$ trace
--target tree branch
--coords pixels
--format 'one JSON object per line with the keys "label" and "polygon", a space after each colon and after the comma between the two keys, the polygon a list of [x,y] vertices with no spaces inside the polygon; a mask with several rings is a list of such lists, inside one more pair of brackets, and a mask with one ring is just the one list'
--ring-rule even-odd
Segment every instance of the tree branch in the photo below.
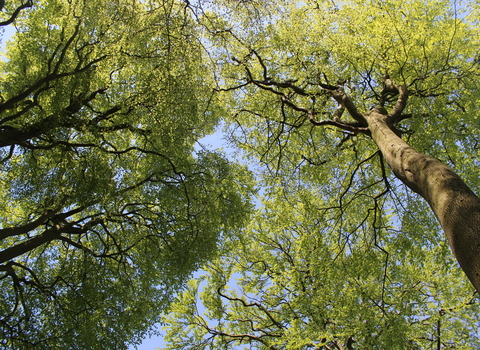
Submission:
{"label": "tree branch", "polygon": [[[368,127],[363,126],[363,124],[359,123],[354,123],[342,122],[338,120],[340,118],[335,118],[334,120],[330,120],[318,121],[314,118],[313,112],[309,109],[303,107],[299,107],[289,100],[285,95],[281,97],[283,103],[287,105],[291,108],[297,111],[305,113],[308,117],[309,121],[316,126],[323,126],[327,125],[334,126],[339,128],[356,134],[363,133],[369,135]],[[338,113],[342,112],[341,108],[338,108]]]}
{"label": "tree branch", "polygon": [[395,84],[392,82],[388,75],[386,75],[383,82],[384,86],[381,95],[381,106],[383,106],[384,101],[390,96],[398,95],[397,101],[395,105],[389,115],[390,120],[393,125],[406,117],[402,117],[402,113],[405,108],[406,107],[409,93],[408,89],[403,85]]}
{"label": "tree branch", "polygon": [[[33,6],[33,2],[30,0],[29,0],[24,4],[20,5],[14,12],[11,17],[7,20],[2,22],[0,22],[0,26],[6,26],[14,22],[18,16],[21,10],[28,8]],[[5,2],[6,1],[2,0],[0,2],[0,11],[3,10],[3,9]]]}
{"label": "tree branch", "polygon": [[221,289],[225,286],[223,285],[217,289],[217,293],[222,297],[230,301],[238,301],[242,303],[245,307],[255,307],[262,311],[272,322],[274,324],[280,329],[283,329],[283,327],[279,322],[275,320],[269,311],[262,305],[258,303],[250,303],[250,304],[239,298],[233,298],[226,295],[221,292]]}
{"label": "tree branch", "polygon": [[[269,77],[266,65],[256,51],[252,50],[262,67],[264,80],[263,81],[254,79],[253,75],[250,69],[246,66],[245,62],[233,58],[235,62],[244,66],[247,76],[247,80],[260,88],[271,92],[282,97],[282,101],[294,109],[301,112],[306,113],[310,121],[315,125],[327,125],[327,123],[318,124],[316,122],[312,111],[303,107],[299,107],[292,103],[284,93],[271,87],[289,89],[300,96],[313,97],[319,93],[310,93],[304,89],[296,85],[294,80],[286,80],[282,82],[275,81]],[[328,124],[356,133],[367,133],[367,122],[363,115],[358,111],[350,96],[346,93],[339,86],[335,86],[321,83],[319,85],[323,91],[336,100],[339,106],[334,114],[337,120],[343,113],[345,108],[349,113],[359,124],[355,125],[344,123],[338,123],[335,119],[335,123],[329,123]]]}
{"label": "tree branch", "polygon": [[363,127],[367,127],[368,124],[364,116],[358,110],[349,95],[343,91],[339,90],[327,90],[332,97],[336,100],[340,107],[346,108],[349,113],[352,117],[354,119]]}
{"label": "tree branch", "polygon": [[56,225],[51,228],[46,230],[41,234],[34,237],[26,241],[9,248],[5,249],[0,252],[0,263],[3,263],[26,253],[35,249],[36,248],[57,238],[60,236],[60,225]]}
{"label": "tree branch", "polygon": [[43,224],[55,216],[55,210],[48,210],[35,220],[29,223],[22,226],[14,227],[9,227],[0,229],[0,241],[8,237],[19,235],[27,233],[32,230]]}

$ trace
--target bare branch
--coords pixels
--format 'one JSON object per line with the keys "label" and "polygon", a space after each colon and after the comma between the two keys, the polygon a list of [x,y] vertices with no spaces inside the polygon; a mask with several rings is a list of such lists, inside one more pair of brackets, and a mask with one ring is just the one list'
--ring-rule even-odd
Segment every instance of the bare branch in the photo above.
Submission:
{"label": "bare branch", "polygon": [[12,227],[8,227],[0,229],[0,241],[8,237],[24,234],[36,228],[55,216],[55,210],[47,210],[46,212],[37,218],[37,219],[22,226]]}
{"label": "bare branch", "polygon": [[362,125],[362,126],[367,127],[368,124],[364,116],[358,110],[349,95],[343,91],[339,90],[327,90],[331,96],[335,99],[340,106],[347,109],[347,110],[352,117],[354,119]]}
{"label": "bare branch", "polygon": [[[282,102],[297,111],[303,112],[307,115],[309,120],[313,125],[318,126],[322,126],[329,125],[334,126],[339,128],[356,134],[363,133],[369,135],[368,127],[363,126],[363,124],[357,123],[352,123],[342,122],[338,120],[333,120],[317,121],[314,116],[314,113],[309,109],[302,107],[297,106],[289,100],[286,96],[282,96]],[[338,112],[340,113],[343,111],[341,110]]]}
{"label": "bare branch", "polygon": [[217,293],[222,297],[230,301],[238,301],[242,303],[244,307],[255,307],[262,311],[278,328],[283,329],[283,326],[277,321],[275,319],[267,309],[262,305],[258,303],[248,303],[243,300],[244,299],[230,297],[222,293],[221,290],[224,286],[225,285],[221,286],[217,289]]}
{"label": "bare branch", "polygon": [[408,89],[404,85],[394,84],[387,74],[384,78],[384,86],[381,95],[381,105],[383,106],[384,100],[390,96],[394,96],[398,95],[397,101],[390,114],[389,115],[390,119],[393,124],[405,118],[406,117],[402,117],[402,113],[405,108],[406,107],[409,93]]}
{"label": "bare branch", "polygon": [[41,234],[34,237],[28,240],[11,247],[7,248],[0,252],[0,263],[3,263],[26,253],[33,250],[38,247],[55,239],[60,236],[59,229],[59,225],[56,225],[51,228],[46,230]]}
{"label": "bare branch", "polygon": [[[234,59],[239,64],[243,65],[247,74],[248,82],[252,83],[260,88],[271,92],[277,95],[281,96],[283,102],[284,102],[292,108],[307,114],[310,121],[315,125],[317,125],[311,111],[305,108],[296,106],[290,102],[288,98],[284,93],[273,88],[289,89],[300,96],[313,97],[319,94],[317,93],[311,93],[300,87],[295,84],[296,80],[286,80],[282,82],[275,81],[268,76],[267,67],[256,51],[252,50],[262,67],[264,79],[263,81],[254,79],[252,72],[244,62]],[[358,111],[350,96],[346,93],[345,93],[341,87],[327,84],[320,83],[318,85],[322,88],[324,92],[336,100],[339,106],[335,114],[336,117],[340,117],[343,113],[345,108],[354,119],[366,130],[367,122],[363,115]],[[338,127],[357,133],[364,131],[360,129],[355,131],[351,130],[351,125],[347,126],[348,129],[345,129],[345,123],[340,123]],[[336,126],[338,124],[330,124]]]}

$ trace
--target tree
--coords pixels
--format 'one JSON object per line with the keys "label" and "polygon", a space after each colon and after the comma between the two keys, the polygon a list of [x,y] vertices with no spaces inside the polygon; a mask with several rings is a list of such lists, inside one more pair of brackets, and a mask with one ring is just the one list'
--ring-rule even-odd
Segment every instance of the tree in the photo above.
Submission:
{"label": "tree", "polygon": [[161,312],[192,272],[215,255],[216,242],[244,222],[250,210],[251,181],[245,167],[233,164],[220,154],[194,149],[195,143],[206,134],[211,133],[218,122],[221,109],[210,100],[212,81],[202,57],[204,52],[186,1],[80,1],[49,0],[5,5],[4,24],[13,18],[18,33],[8,47],[7,61],[1,63],[0,91],[1,202],[0,245],[0,344],[3,349],[61,348],[76,349],[120,349],[139,342],[158,320]]}
{"label": "tree", "polygon": [[[205,21],[217,46],[224,80],[217,90],[232,110],[231,140],[258,162],[257,175],[265,186],[262,204],[249,226],[236,238],[224,244],[220,259],[206,266],[203,282],[192,280],[166,317],[168,349],[233,349],[240,345],[261,349],[440,349],[445,348],[470,349],[480,345],[478,308],[479,273],[480,211],[478,165],[479,131],[478,96],[478,5],[470,2],[413,0],[402,2],[376,1],[307,1],[258,6],[252,1],[243,3],[243,10],[229,8],[206,14]],[[453,258],[449,246],[468,279],[469,283]],[[203,313],[196,303],[199,299],[206,309]],[[447,240],[440,234],[443,227]]]}
{"label": "tree", "polygon": [[27,9],[33,6],[33,2],[29,0],[25,1],[9,1],[6,5],[4,0],[0,0],[0,11],[4,12],[5,19],[0,22],[0,26],[6,26],[13,23],[22,11],[22,10]]}

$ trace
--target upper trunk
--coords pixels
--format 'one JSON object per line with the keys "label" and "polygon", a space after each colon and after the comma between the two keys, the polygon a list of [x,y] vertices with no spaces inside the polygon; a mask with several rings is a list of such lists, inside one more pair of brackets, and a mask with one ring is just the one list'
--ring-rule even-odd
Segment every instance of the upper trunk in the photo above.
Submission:
{"label": "upper trunk", "polygon": [[397,135],[389,126],[389,117],[375,109],[365,115],[373,139],[382,153],[387,163],[392,169],[395,174],[403,183],[426,199],[444,230],[453,252],[464,271],[478,292],[480,292],[480,200],[460,178],[448,167],[439,161],[423,154],[413,149]]}

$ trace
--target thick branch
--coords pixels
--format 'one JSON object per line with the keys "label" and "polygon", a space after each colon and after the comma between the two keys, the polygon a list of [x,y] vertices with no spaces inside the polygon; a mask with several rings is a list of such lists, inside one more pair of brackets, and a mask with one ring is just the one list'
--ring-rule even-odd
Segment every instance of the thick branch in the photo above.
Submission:
{"label": "thick branch", "polygon": [[358,122],[363,126],[367,126],[367,122],[365,118],[358,110],[352,100],[350,96],[346,93],[342,91],[336,90],[327,90],[332,97],[336,100],[340,107],[342,107],[346,109],[352,117],[354,119]]}
{"label": "thick branch", "polygon": [[33,230],[39,226],[46,223],[50,219],[52,219],[55,215],[55,210],[49,210],[35,220],[27,224],[21,226],[15,227],[9,227],[0,229],[0,241],[8,237],[24,234],[28,232]]}
{"label": "thick branch", "polygon": [[76,226],[76,222],[66,222],[65,219],[69,216],[78,211],[79,208],[68,213],[61,214],[54,217],[52,219],[53,226],[47,229],[41,234],[27,240],[4,250],[0,252],[0,264],[27,253],[52,240],[57,239],[69,242],[74,242],[71,244],[78,248],[86,250],[76,243],[65,237],[60,236],[63,233],[80,235],[87,232],[94,226],[103,223],[103,218],[93,218],[85,224],[81,226]]}
{"label": "thick branch", "polygon": [[[384,87],[382,93],[382,100],[389,96],[393,96],[398,95],[396,104],[393,108],[389,115],[391,123],[394,124],[402,119],[402,113],[405,108],[406,107],[409,93],[408,89],[403,85],[394,84],[387,75],[384,79]],[[383,105],[383,101],[381,101],[382,107]]]}
{"label": "thick branch", "polygon": [[0,252],[0,264],[13,259],[24,254],[33,250],[40,246],[53,240],[59,237],[59,225],[55,225],[55,226],[45,231],[41,234],[34,237],[26,241],[9,248],[5,249]]}
{"label": "thick branch", "polygon": [[[0,26],[6,26],[14,22],[18,16],[22,9],[28,8],[32,6],[33,6],[33,4],[31,0],[29,0],[24,4],[20,5],[14,12],[11,17],[7,20],[2,22],[0,22]],[[4,0],[0,1],[0,11],[2,10],[5,2]]]}

